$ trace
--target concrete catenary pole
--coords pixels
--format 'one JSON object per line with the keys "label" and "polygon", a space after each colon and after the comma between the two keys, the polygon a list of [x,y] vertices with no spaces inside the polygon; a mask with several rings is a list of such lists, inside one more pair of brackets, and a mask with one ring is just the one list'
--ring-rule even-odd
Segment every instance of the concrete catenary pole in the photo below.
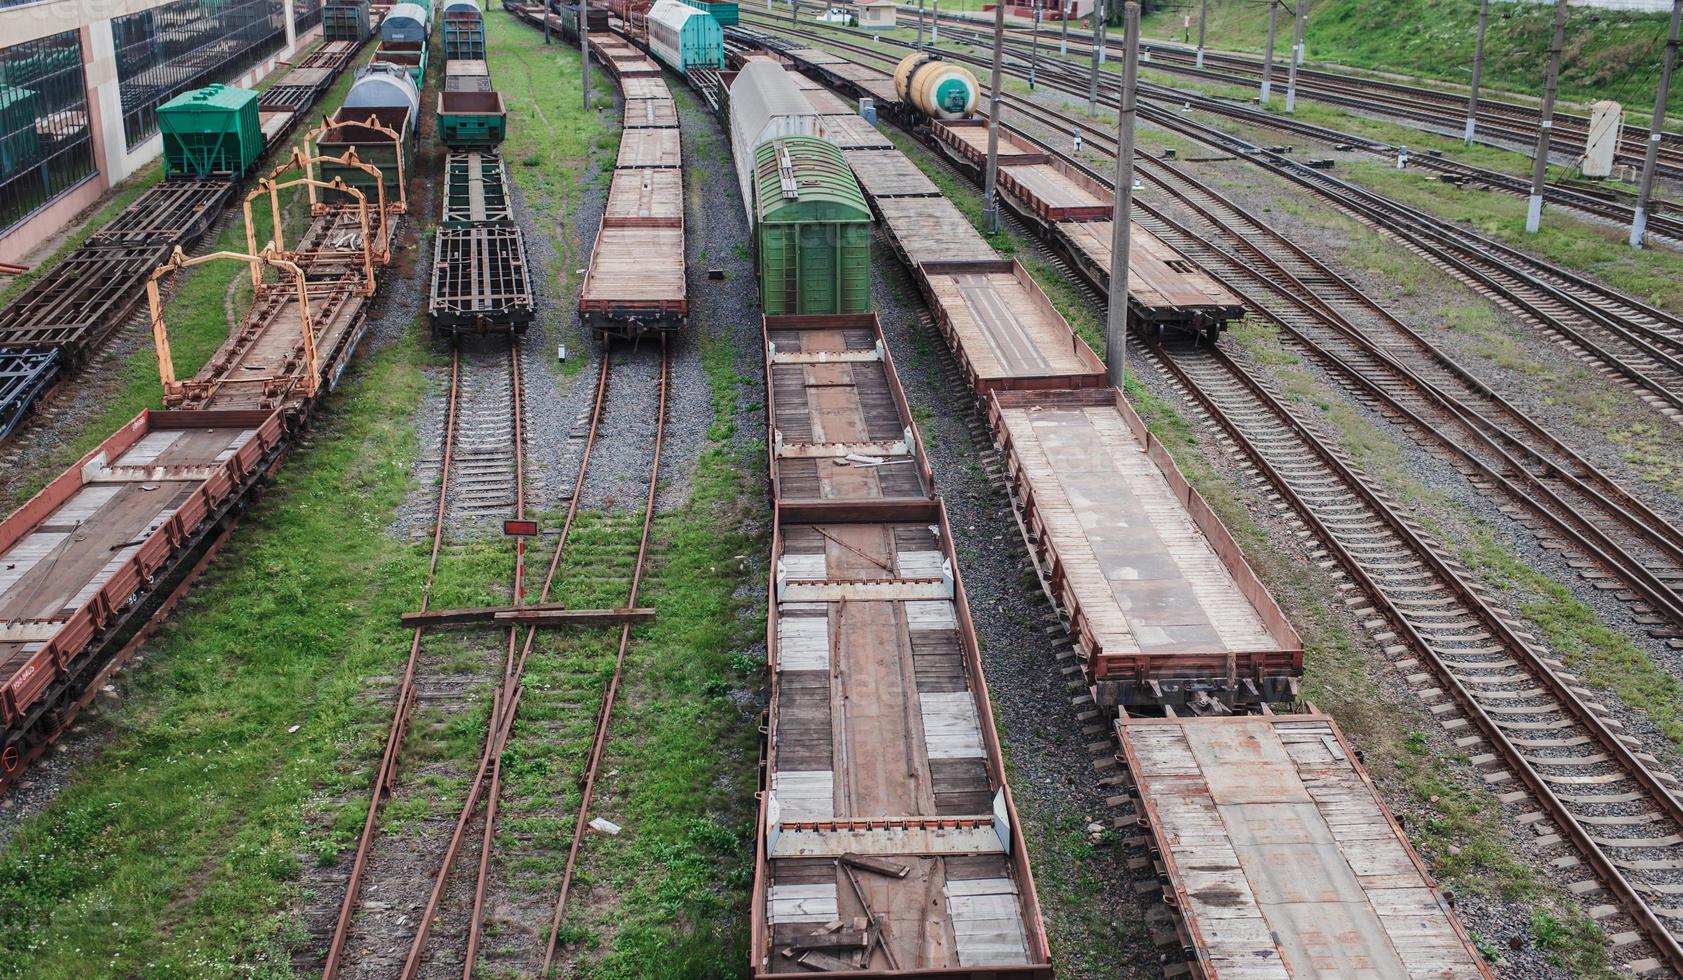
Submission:
{"label": "concrete catenary pole", "polygon": [[999,230],[1000,224],[997,195],[998,143],[1001,101],[1004,13],[1005,2],[999,0],[995,5],[995,17],[988,125],[988,149],[986,161],[984,187],[984,229],[991,233]]}
{"label": "concrete catenary pole", "polygon": [[1039,0],[1034,0],[1031,42],[1031,60],[1029,69],[1028,84],[1031,91],[1035,89],[1037,80],[1038,58],[1038,45],[1040,33],[1041,15],[1041,8]]}
{"label": "concrete catenary pole", "polygon": [[1631,246],[1641,248],[1644,240],[1648,208],[1669,95],[1669,87],[1678,49],[1680,29],[1683,24],[1683,0],[1674,0],[1667,42],[1664,54],[1650,133],[1646,150],[1630,239]]}
{"label": "concrete catenary pole", "polygon": [[1546,179],[1552,132],[1552,120],[1558,82],[1559,67],[1563,46],[1568,0],[1556,0],[1556,9],[1547,69],[1545,88],[1536,146],[1532,184],[1528,205],[1526,227],[1528,234],[1539,231],[1543,201],[1543,189]]}
{"label": "concrete catenary pole", "polygon": [[1293,19],[1293,29],[1294,41],[1291,59],[1288,69],[1288,79],[1285,109],[1287,113],[1294,113],[1298,70],[1301,59],[1300,55],[1303,45],[1303,36],[1306,31],[1305,9],[1305,0],[1296,0],[1296,8]]}
{"label": "concrete catenary pole", "polygon": [[930,44],[931,48],[937,47],[939,40],[939,0],[932,0],[931,7],[930,34]]}
{"label": "concrete catenary pole", "polygon": [[1278,8],[1282,0],[1268,0],[1269,6],[1267,37],[1260,84],[1259,101],[1263,106],[1270,101],[1274,49]]}
{"label": "concrete catenary pole", "polygon": [[1299,12],[1294,37],[1294,54],[1296,63],[1300,65],[1304,62],[1305,57],[1308,5],[1308,0],[1304,0],[1299,5]]}
{"label": "concrete catenary pole", "polygon": [[924,28],[925,4],[926,0],[919,0],[917,31],[917,35],[915,47],[921,48],[923,46]]}
{"label": "concrete catenary pole", "polygon": [[1098,79],[1101,44],[1097,41],[1099,24],[1104,14],[1105,0],[1095,0],[1092,14],[1093,28],[1090,34],[1090,73],[1088,99],[1088,113],[1093,116],[1097,113]]}
{"label": "concrete catenary pole", "polygon": [[1096,21],[1098,58],[1098,64],[1105,65],[1108,54],[1107,45],[1108,23],[1110,6],[1116,0],[1102,0],[1098,6],[1098,16]]}
{"label": "concrete catenary pole", "polygon": [[1474,140],[1478,107],[1478,101],[1487,24],[1489,0],[1480,0],[1479,12],[1467,116],[1464,135],[1466,145],[1471,146]]}
{"label": "concrete catenary pole", "polygon": [[1060,17],[1062,30],[1060,41],[1060,57],[1068,57],[1068,28],[1072,3],[1072,0],[1060,0]]}
{"label": "concrete catenary pole", "polygon": [[1209,0],[1201,0],[1197,49],[1195,55],[1195,67],[1202,69],[1204,60],[1205,36]]}
{"label": "concrete catenary pole", "polygon": [[590,61],[590,48],[587,28],[589,8],[589,0],[579,0],[579,11],[578,30],[580,43],[583,104],[584,110],[589,111],[591,106]]}
{"label": "concrete catenary pole", "polygon": [[1113,223],[1112,255],[1108,285],[1106,339],[1107,376],[1110,383],[1120,389],[1125,384],[1130,241],[1134,158],[1137,72],[1139,48],[1139,3],[1129,0],[1125,8],[1125,58],[1119,107],[1118,146]]}

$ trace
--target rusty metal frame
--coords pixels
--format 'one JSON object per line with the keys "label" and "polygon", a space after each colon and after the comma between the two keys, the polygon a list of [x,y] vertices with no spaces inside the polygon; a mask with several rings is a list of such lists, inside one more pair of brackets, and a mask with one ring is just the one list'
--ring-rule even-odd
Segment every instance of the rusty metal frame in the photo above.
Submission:
{"label": "rusty metal frame", "polygon": [[159,372],[166,403],[181,397],[185,387],[175,374],[158,282],[165,276],[217,260],[232,260],[248,263],[255,288],[261,288],[262,268],[270,267],[294,277],[300,311],[300,322],[306,371],[302,379],[305,398],[313,398],[319,389],[319,367],[306,278],[300,267],[280,254],[271,241],[260,253],[254,254],[223,250],[191,258],[177,245],[168,260],[154,270],[146,283],[149,314]]}
{"label": "rusty metal frame", "polygon": [[[269,175],[258,178],[256,186],[245,197],[242,204],[248,254],[259,255],[253,218],[252,202],[261,196],[268,195],[272,222],[271,235],[267,247],[273,249],[277,257],[296,263],[300,253],[286,249],[279,201],[280,191],[302,185],[307,188],[312,198],[318,188],[337,190],[353,196],[360,226],[363,279],[362,296],[372,296],[375,288],[374,270],[374,250],[371,242],[367,200],[363,193],[336,177],[332,182],[323,182],[310,175],[309,160],[295,147],[287,162],[273,170]],[[294,165],[304,168],[305,176],[277,182],[275,178]],[[388,231],[382,193],[380,213],[380,231],[383,242]],[[251,268],[253,289],[261,285],[261,269],[255,265]],[[356,164],[374,173],[378,177],[378,169],[365,164]],[[389,262],[389,244],[382,250]]]}

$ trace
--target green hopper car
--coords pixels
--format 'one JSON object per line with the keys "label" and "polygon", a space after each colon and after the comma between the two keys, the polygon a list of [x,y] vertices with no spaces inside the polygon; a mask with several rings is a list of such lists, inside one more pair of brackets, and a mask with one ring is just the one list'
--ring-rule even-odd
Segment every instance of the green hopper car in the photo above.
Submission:
{"label": "green hopper car", "polygon": [[501,143],[506,135],[506,111],[501,94],[494,91],[445,91],[438,94],[437,110],[439,134],[446,144],[454,148],[490,147]]}
{"label": "green hopper car", "polygon": [[259,114],[259,94],[253,90],[215,84],[179,95],[157,109],[157,116],[167,173],[172,176],[209,177],[213,175],[243,175],[255,164],[263,153],[265,144]]}
{"label": "green hopper car", "polygon": [[871,213],[851,169],[835,145],[813,137],[787,137],[766,142],[755,150],[755,240],[765,316],[862,313],[870,310],[870,265]]}

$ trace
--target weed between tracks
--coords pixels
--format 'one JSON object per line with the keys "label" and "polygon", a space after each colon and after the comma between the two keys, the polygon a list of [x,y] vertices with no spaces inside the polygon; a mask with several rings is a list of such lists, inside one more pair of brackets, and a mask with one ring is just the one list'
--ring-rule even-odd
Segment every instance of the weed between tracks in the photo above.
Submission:
{"label": "weed between tracks", "polygon": [[[600,113],[613,108],[614,81],[592,63],[592,110],[583,109],[578,46],[558,42],[545,47],[542,33],[509,14],[484,17],[488,53],[499,90],[503,93],[509,118],[508,135],[501,151],[536,232],[549,235],[556,251],[555,277],[535,285],[543,303],[564,307],[576,297],[589,254],[581,252],[572,220],[585,188],[584,177],[593,153],[605,159],[611,169],[617,147],[618,129],[607,125]],[[562,377],[571,378],[584,366],[586,358],[568,358],[556,367]],[[568,316],[566,342],[576,347],[584,343]]]}

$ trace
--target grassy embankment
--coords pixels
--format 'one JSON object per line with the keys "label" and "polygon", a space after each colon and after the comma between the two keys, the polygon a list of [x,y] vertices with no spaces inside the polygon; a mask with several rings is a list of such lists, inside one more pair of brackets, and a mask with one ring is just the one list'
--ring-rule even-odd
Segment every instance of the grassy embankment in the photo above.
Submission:
{"label": "grassy embankment", "polygon": [[[1478,5],[1466,0],[1321,0],[1310,5],[1307,59],[1465,86],[1470,78]],[[1632,119],[1646,120],[1651,113],[1667,26],[1666,14],[1627,13],[1574,7],[1569,11],[1560,85],[1561,98],[1584,103],[1609,98],[1623,102]],[[1493,97],[1501,91],[1541,96],[1543,65],[1552,30],[1553,4],[1493,3],[1490,8],[1483,82]],[[1255,52],[1264,49],[1268,6],[1243,0],[1211,0],[1205,43],[1211,48]],[[1148,38],[1182,40],[1184,7],[1145,16],[1141,32]],[[1283,12],[1277,25],[1276,52],[1281,61],[1290,43],[1290,19]],[[1683,113],[1683,93],[1673,89],[1669,113]],[[1196,38],[1197,12],[1193,10],[1192,36]]]}

